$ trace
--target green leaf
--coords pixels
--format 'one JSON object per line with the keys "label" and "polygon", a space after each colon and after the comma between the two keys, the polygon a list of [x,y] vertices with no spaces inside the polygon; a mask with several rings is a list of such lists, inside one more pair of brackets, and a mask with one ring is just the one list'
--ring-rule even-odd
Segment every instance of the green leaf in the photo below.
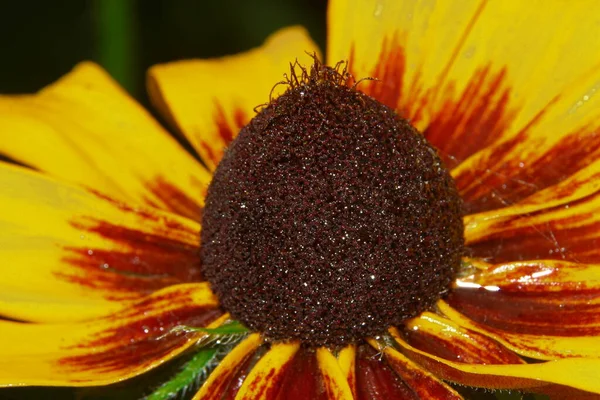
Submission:
{"label": "green leaf", "polygon": [[203,328],[184,326],[178,327],[177,330],[182,330],[186,332],[200,332],[207,333],[207,336],[201,339],[195,346],[198,352],[194,354],[190,360],[186,362],[182,369],[168,381],[163,384],[146,397],[146,400],[152,400],[173,399],[182,397],[189,391],[198,388],[204,381],[212,370],[229,351],[246,336],[249,330],[237,321],[229,321],[224,324],[216,328]]}
{"label": "green leaf", "polygon": [[218,348],[206,348],[197,352],[172,379],[164,383],[145,398],[148,400],[156,400],[173,399],[180,395],[183,395],[187,390],[195,385],[200,377],[204,377],[214,364],[212,362],[217,358]]}
{"label": "green leaf", "polygon": [[219,335],[217,336],[226,335],[232,335],[245,334],[249,332],[249,330],[237,321],[230,321],[216,328],[209,328],[187,327],[182,328],[188,331],[203,332],[212,335]]}

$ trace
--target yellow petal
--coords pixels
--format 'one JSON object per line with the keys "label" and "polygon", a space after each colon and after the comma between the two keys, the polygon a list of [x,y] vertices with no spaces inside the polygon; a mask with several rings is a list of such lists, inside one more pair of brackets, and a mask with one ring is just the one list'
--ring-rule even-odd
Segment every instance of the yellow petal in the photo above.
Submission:
{"label": "yellow petal", "polygon": [[54,322],[83,320],[109,313],[153,291],[172,284],[200,279],[198,264],[199,225],[194,221],[152,208],[131,207],[82,188],[59,182],[30,170],[0,162],[0,206],[2,210],[0,217],[0,275],[0,315],[22,320]]}
{"label": "yellow petal", "polygon": [[38,385],[49,386],[81,386],[104,385],[120,381],[145,372],[171,359],[195,343],[203,334],[178,330],[178,325],[199,326],[221,323],[223,319],[217,305],[217,301],[206,283],[171,286],[135,303],[113,315],[81,323],[57,324],[34,324],[0,321],[0,386]]}
{"label": "yellow petal", "polygon": [[390,399],[410,399],[415,397],[414,391],[394,370],[380,352],[376,351],[376,346],[372,347],[366,344],[357,345],[356,358],[356,386],[357,398],[375,398],[379,400]]}
{"label": "yellow petal", "polygon": [[390,347],[386,346],[382,346],[375,340],[370,339],[367,341],[380,352],[384,354],[387,362],[402,379],[404,383],[410,387],[420,399],[435,399],[462,400],[462,397],[448,385],[437,378],[427,371],[423,369],[402,354]]}
{"label": "yellow petal", "polygon": [[235,391],[239,389],[238,381],[240,374],[245,374],[248,367],[247,363],[252,361],[252,358],[256,351],[262,343],[262,337],[258,334],[252,334],[233,349],[219,364],[211,374],[192,400],[219,400],[225,398],[227,394],[231,395],[235,395]]}
{"label": "yellow petal", "polygon": [[600,5],[596,0],[583,0],[567,7],[560,2],[507,0],[503,1],[466,0],[449,2],[406,1],[398,2],[387,1],[373,2],[332,0],[329,9],[330,34],[328,40],[329,63],[350,58],[350,70],[358,78],[369,76],[378,78],[379,82],[367,81],[360,84],[360,88],[396,109],[413,123],[443,154],[451,166],[465,160],[453,173],[470,212],[487,210],[517,201],[541,189],[560,182],[599,156],[600,137],[596,134],[600,112],[597,89],[600,48],[598,17]]}
{"label": "yellow petal", "polygon": [[496,341],[478,333],[461,327],[452,321],[429,312],[424,312],[420,316],[407,321],[403,332],[405,340],[413,346],[431,354],[453,361],[472,364],[519,364],[523,362],[520,358]]}
{"label": "yellow petal", "polygon": [[[467,214],[477,213],[509,206],[522,200],[534,208],[544,201],[556,203],[580,198],[598,188],[600,173],[600,136],[594,123],[588,121],[573,124],[578,128],[571,132],[567,123],[563,131],[553,131],[559,124],[555,121],[547,123],[541,120],[514,138],[488,148],[468,159],[452,171],[460,193],[465,202]],[[563,114],[558,113],[561,122],[568,121],[571,117],[569,110],[563,110]],[[586,118],[596,121],[599,116],[589,112]]]}
{"label": "yellow petal", "polygon": [[[525,357],[546,360],[577,357],[599,358],[600,350],[600,342],[598,318],[598,300],[589,306],[593,311],[588,314],[574,315],[578,311],[572,312],[566,311],[566,315],[562,315],[563,308],[557,303],[555,307],[555,314],[541,313],[542,317],[528,323],[523,320],[535,313],[535,309],[528,310],[521,319],[519,315],[523,305],[515,302],[509,310],[503,314],[494,309],[486,310],[486,316],[476,313],[471,309],[467,310],[451,298],[448,303],[442,301],[438,301],[438,307],[449,319],[462,326],[492,338],[513,351]],[[563,318],[567,321],[565,327],[561,326]],[[457,311],[468,312],[469,317]],[[579,321],[581,326],[574,325]],[[506,299],[498,299],[502,301],[510,301]],[[582,305],[582,309],[588,308]]]}
{"label": "yellow petal", "polygon": [[561,305],[568,301],[571,305],[582,304],[591,304],[593,299],[600,291],[600,264],[583,264],[557,260],[538,260],[515,262],[493,265],[487,263],[487,268],[482,268],[472,275],[459,278],[455,281],[458,288],[488,289],[505,293],[513,293],[522,295],[533,294],[548,294],[547,301],[552,302],[558,299]]}
{"label": "yellow petal", "polygon": [[501,365],[464,364],[450,361],[427,353],[413,347],[403,340],[397,331],[392,330],[394,338],[400,347],[402,352],[425,369],[446,380],[469,386],[504,389],[517,389],[542,387],[550,383],[567,386],[589,392],[600,394],[600,359],[578,358],[564,359],[533,364]]}
{"label": "yellow petal", "polygon": [[554,260],[540,260],[491,265],[470,276],[457,279],[455,286],[445,302],[440,302],[438,306],[449,318],[461,325],[480,332],[501,342],[505,346],[518,353],[531,358],[548,359],[571,357],[598,357],[600,326],[600,264],[583,264]]}
{"label": "yellow petal", "polygon": [[134,204],[150,205],[175,212],[199,220],[204,194],[211,175],[197,162],[139,105],[132,99],[97,65],[90,63],[82,63],[66,76],[34,95],[0,97],[0,125],[4,134],[0,142],[0,153],[64,180],[84,186]]}
{"label": "yellow petal", "polygon": [[[487,199],[491,201],[496,201],[502,204],[502,208],[494,208],[489,211],[474,213],[465,217],[465,224],[468,234],[483,221],[490,221],[510,216],[529,214],[545,209],[554,208],[558,206],[565,206],[590,197],[600,190],[600,159],[590,163],[569,177],[564,179],[559,183],[544,189],[525,180],[509,180],[514,185],[512,193],[518,196],[511,199],[508,195],[500,193],[496,187],[491,188],[481,185],[484,191],[491,190],[495,200]],[[563,174],[562,168],[548,168],[549,173]],[[530,192],[536,192],[530,195],[525,195]],[[525,190],[526,186],[531,189]],[[501,181],[497,181],[502,186]],[[581,161],[581,158],[576,158]]]}
{"label": "yellow petal", "polygon": [[336,400],[353,400],[354,398],[350,387],[345,375],[340,367],[338,361],[328,349],[324,348],[319,348],[316,352],[316,356],[320,370],[323,376],[322,381],[327,395],[327,399]]}
{"label": "yellow petal", "polygon": [[472,251],[472,255],[495,263],[520,260],[553,259],[590,263],[600,263],[600,248],[597,243],[600,239],[600,194],[592,193],[572,202],[555,206],[551,204],[546,208],[541,206],[535,211],[531,211],[531,204],[518,204],[499,211],[473,215],[465,218],[465,239]]}
{"label": "yellow petal", "polygon": [[300,348],[299,342],[291,342],[285,343],[274,344],[271,348],[258,362],[252,369],[246,378],[235,398],[237,400],[270,400],[275,399],[279,392],[280,385],[287,372],[289,372],[287,368]]}
{"label": "yellow petal", "polygon": [[[254,108],[269,101],[270,93],[275,84],[283,80],[283,75],[290,72],[290,64],[297,60],[304,64],[309,64],[313,61],[307,53],[319,52],[317,48],[302,27],[285,28],[269,37],[261,47],[242,54],[211,60],[191,60],[155,66],[149,70],[148,85],[151,99],[173,125],[187,138],[209,168],[214,169],[228,144],[237,134],[240,128],[247,124],[254,115]],[[279,86],[274,91],[274,95],[281,92],[283,87]]]}
{"label": "yellow petal", "polygon": [[340,350],[338,354],[338,362],[344,376],[345,376],[354,397],[357,398],[356,385],[356,345],[348,345]]}

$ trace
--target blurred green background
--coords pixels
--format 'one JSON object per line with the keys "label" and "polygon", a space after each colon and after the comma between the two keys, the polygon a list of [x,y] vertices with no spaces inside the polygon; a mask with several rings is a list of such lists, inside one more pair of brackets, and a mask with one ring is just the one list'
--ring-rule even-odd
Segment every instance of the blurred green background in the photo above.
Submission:
{"label": "blurred green background", "polygon": [[240,52],[259,45],[269,34],[282,27],[297,24],[305,26],[320,46],[324,49],[326,0],[227,0],[217,1],[195,0],[70,0],[45,1],[25,0],[20,2],[2,2],[0,8],[0,93],[33,92],[66,73],[79,61],[92,60],[101,64],[128,90],[138,99],[145,100],[144,79],[146,69],[153,64],[185,58],[207,58]]}

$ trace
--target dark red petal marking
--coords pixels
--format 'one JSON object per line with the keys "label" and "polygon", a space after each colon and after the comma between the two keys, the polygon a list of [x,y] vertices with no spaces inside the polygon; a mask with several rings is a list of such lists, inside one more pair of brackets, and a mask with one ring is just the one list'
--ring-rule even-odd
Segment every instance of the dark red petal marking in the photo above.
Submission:
{"label": "dark red petal marking", "polygon": [[485,336],[473,331],[463,330],[468,336],[468,340],[457,336],[448,337],[442,334],[435,335],[419,330],[408,329],[402,332],[405,340],[412,346],[425,352],[451,361],[472,364],[518,364],[523,362],[518,356],[497,342]]}
{"label": "dark red petal marking", "polygon": [[415,124],[423,117],[422,113],[429,100],[430,92],[425,93],[419,78],[419,73],[416,74],[416,78],[411,80],[408,90],[409,95],[402,97],[405,83],[404,79],[405,75],[406,59],[404,47],[400,43],[399,35],[395,34],[391,37],[385,37],[381,46],[382,50],[379,55],[377,64],[374,70],[366,77],[358,76],[352,70],[355,54],[354,46],[352,46],[348,63],[350,72],[354,78],[354,83],[363,78],[376,78],[376,82],[367,80],[358,83],[357,88],[361,91],[393,109],[395,109],[399,115]]}
{"label": "dark red petal marking", "polygon": [[515,116],[515,112],[508,109],[510,96],[510,90],[506,84],[506,70],[503,69],[496,73],[492,72],[491,65],[477,69],[461,95],[456,98],[451,94],[455,92],[452,84],[448,85],[446,99],[423,133],[428,140],[441,151],[447,165],[452,168],[476,152],[487,147],[501,137],[512,122]]}
{"label": "dark red petal marking", "polygon": [[96,220],[92,220],[84,225],[75,222],[72,224],[83,231],[98,234],[107,239],[114,241],[116,245],[125,250],[111,251],[100,249],[77,248],[71,247],[65,248],[74,256],[65,257],[65,261],[84,269],[89,269],[93,271],[104,270],[127,274],[139,274],[152,277],[171,277],[180,282],[200,281],[199,260],[197,253],[197,247],[168,238],[159,234],[153,234]]}
{"label": "dark red petal marking", "polygon": [[357,400],[379,400],[402,399],[413,399],[418,400],[418,396],[405,384],[387,364],[382,353],[377,353],[374,349],[367,345],[361,345],[357,347],[356,366],[356,380]]}
{"label": "dark red petal marking", "polygon": [[217,165],[221,159],[224,151],[229,145],[238,133],[241,128],[245,126],[248,119],[245,112],[240,108],[236,107],[233,111],[233,119],[232,123],[229,122],[222,104],[215,100],[214,122],[217,128],[218,134],[222,142],[216,146],[212,143],[205,140],[200,140],[199,143],[202,148],[213,165]]}
{"label": "dark red petal marking", "polygon": [[584,263],[600,263],[600,202],[600,193],[595,193],[569,204],[540,210],[532,213],[516,215],[502,219],[490,225],[487,230],[488,234],[484,237],[478,238],[476,242],[468,243],[474,257],[482,258],[489,262],[496,263],[524,260],[554,259]]}
{"label": "dark red petal marking", "polygon": [[497,286],[505,293],[517,292],[522,294],[529,293],[546,293],[548,297],[557,295],[563,298],[569,298],[573,295],[575,299],[587,295],[596,296],[600,294],[597,280],[585,280],[586,275],[595,276],[595,272],[599,267],[595,265],[581,264],[552,260],[544,260],[492,265],[486,269],[471,276],[457,281],[469,284],[473,283],[482,286]]}
{"label": "dark red petal marking", "polygon": [[[165,179],[161,177],[147,185],[149,191],[162,201],[169,211],[179,215],[187,217],[195,221],[200,221],[202,217],[202,208],[198,200],[205,196],[207,188],[195,179],[194,185],[199,190],[196,198],[191,197],[174,185],[170,183]],[[153,202],[149,199],[145,200],[150,204]]]}
{"label": "dark red petal marking", "polygon": [[217,393],[213,394],[205,400],[234,400],[244,381],[252,369],[267,350],[267,346],[262,346],[255,352],[249,355],[239,366],[235,372],[228,378],[228,382],[223,385],[222,390],[217,397]]}
{"label": "dark red petal marking", "polygon": [[543,383],[529,379],[501,376],[486,374],[474,374],[458,370],[441,362],[437,361],[419,353],[409,348],[402,348],[401,352],[418,364],[423,368],[436,376],[448,381],[459,383],[466,386],[492,388],[502,389],[540,387]]}
{"label": "dark red petal marking", "polygon": [[74,282],[85,287],[111,289],[119,299],[128,293],[134,296],[149,293],[158,289],[177,283],[201,281],[198,251],[198,246],[189,244],[194,241],[199,242],[199,233],[175,220],[149,211],[135,210],[124,205],[118,205],[124,211],[134,213],[148,222],[143,231],[117,225],[92,218],[81,218],[70,223],[81,231],[100,236],[114,243],[115,251],[90,247],[66,247],[63,261],[78,269],[79,273],[59,272],[54,273],[59,279]]}
{"label": "dark red petal marking", "polygon": [[221,150],[217,152],[209,142],[200,139],[199,144],[202,148],[202,149],[206,154],[208,158],[212,163],[213,165],[217,165],[222,157],[223,153]]}
{"label": "dark red petal marking", "polygon": [[[100,371],[106,372],[111,371],[128,370],[133,365],[143,366],[152,364],[189,340],[193,334],[171,331],[174,327],[181,325],[194,326],[205,326],[221,316],[222,312],[213,306],[201,306],[185,305],[190,301],[183,291],[169,292],[160,297],[153,297],[137,303],[122,311],[104,319],[111,321],[131,321],[123,325],[117,325],[110,329],[103,331],[88,342],[80,344],[76,348],[85,350],[87,354],[60,359],[61,366],[79,370]],[[147,310],[164,309],[161,313],[153,313],[148,317],[143,317]],[[178,308],[173,307],[174,302],[178,304]],[[187,290],[197,290],[197,288],[191,288]]]}
{"label": "dark red petal marking", "polygon": [[[513,123],[517,113],[517,105],[511,99],[511,88],[507,82],[507,68],[493,70],[491,65],[481,66],[474,73],[462,93],[456,93],[455,84],[451,81],[436,89],[424,89],[418,73],[408,83],[406,79],[406,58],[400,35],[396,33],[383,39],[377,65],[368,77],[378,78],[378,82],[366,81],[357,85],[360,90],[393,108],[403,117],[417,125],[423,120],[425,110],[435,107],[431,120],[423,130],[425,136],[440,152],[447,165],[453,167],[479,151],[492,145],[496,146],[488,157],[482,157],[474,166],[455,178],[469,214],[493,209],[514,203],[542,189],[555,185],[579,170],[600,155],[600,134],[596,134],[597,127],[583,127],[566,136],[550,149],[534,159],[519,159],[519,146],[526,138],[526,134],[543,116],[544,110],[534,117],[514,138],[502,143],[498,142]],[[353,74],[354,48],[352,46],[349,59],[350,71],[357,81],[364,77]],[[440,106],[432,104],[434,97],[443,99]],[[549,101],[546,110],[556,102],[557,97]]]}
{"label": "dark red petal marking", "polygon": [[[285,378],[290,372],[290,368],[295,358],[293,357],[277,369],[272,369],[266,374],[260,378],[269,384],[264,386],[261,382],[254,382],[250,385],[249,390],[254,396],[256,398],[272,400],[277,399],[282,391],[282,385]],[[259,390],[256,390],[256,385],[260,385]]]}
{"label": "dark red petal marking", "polygon": [[215,101],[215,109],[216,107],[215,118],[214,116],[218,129],[219,135],[225,144],[228,145],[230,144],[234,137],[234,132],[231,127],[226,118],[225,112],[221,104]]}
{"label": "dark red petal marking", "polygon": [[323,382],[323,377],[321,373],[317,362],[315,350],[303,347],[296,353],[287,370],[277,396],[272,399],[285,400],[306,400],[304,399],[325,400],[329,399]]}
{"label": "dark red petal marking", "polygon": [[[589,164],[600,156],[600,135],[595,133],[598,127],[585,127],[565,136],[549,149],[539,154],[534,158],[521,156],[522,151],[519,147],[525,138],[525,131],[514,140],[509,141],[493,148],[490,157],[483,159],[477,164],[455,177],[457,184],[465,202],[469,214],[498,208],[515,203],[545,188],[558,184]],[[537,123],[537,118],[528,128]]]}
{"label": "dark red petal marking", "polygon": [[600,334],[600,290],[555,292],[525,293],[500,290],[490,290],[483,288],[454,288],[446,300],[451,307],[479,324],[511,333],[539,335],[566,336],[596,336]]}
{"label": "dark red petal marking", "polygon": [[[56,272],[54,275],[61,280],[75,283],[83,287],[108,290],[114,294],[105,296],[107,300],[122,300],[128,298],[136,298],[174,284],[179,283],[177,279],[166,277],[148,277],[132,276],[109,271],[100,270],[97,262],[89,261],[85,260],[85,255],[82,250],[79,254],[64,258],[64,261],[70,264],[86,271],[84,276],[60,272]],[[121,257],[126,259],[128,255],[122,254]]]}
{"label": "dark red petal marking", "polygon": [[[369,76],[379,80],[374,82],[363,82],[358,85],[359,89],[383,103],[395,109],[399,115],[415,124],[422,120],[425,109],[433,107],[431,103],[433,97],[443,95],[444,100],[422,133],[439,150],[447,165],[452,167],[469,156],[495,142],[511,124],[515,116],[514,110],[509,110],[510,90],[506,82],[506,70],[502,69],[494,73],[490,65],[484,66],[477,70],[461,94],[456,93],[455,85],[451,82],[444,86],[444,93],[434,93],[434,89],[424,90],[418,74],[409,82],[405,82],[406,64],[405,50],[400,41],[400,36],[396,32],[393,36],[384,38],[377,64]],[[352,74],[353,49],[349,61]],[[355,75],[355,79],[364,78]]]}
{"label": "dark red petal marking", "polygon": [[[386,359],[389,364],[402,379],[409,386],[415,391],[417,398],[443,400],[462,400],[462,397],[440,381],[434,378],[427,372],[406,359],[395,351],[386,351]],[[397,357],[393,356],[397,353]]]}

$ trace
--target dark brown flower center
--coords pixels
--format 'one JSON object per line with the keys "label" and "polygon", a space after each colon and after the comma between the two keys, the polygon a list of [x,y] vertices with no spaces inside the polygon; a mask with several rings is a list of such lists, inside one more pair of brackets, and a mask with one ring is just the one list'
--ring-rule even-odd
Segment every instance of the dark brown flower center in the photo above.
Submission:
{"label": "dark brown flower center", "polygon": [[342,74],[316,63],[310,75],[291,85],[287,92],[264,108],[240,133],[227,151],[216,171],[208,192],[202,227],[201,255],[203,272],[226,310],[250,328],[275,339],[300,339],[312,345],[340,345],[378,334],[431,307],[447,290],[463,255],[462,203],[453,181],[434,149],[407,121],[402,119],[391,109],[345,84]]}

